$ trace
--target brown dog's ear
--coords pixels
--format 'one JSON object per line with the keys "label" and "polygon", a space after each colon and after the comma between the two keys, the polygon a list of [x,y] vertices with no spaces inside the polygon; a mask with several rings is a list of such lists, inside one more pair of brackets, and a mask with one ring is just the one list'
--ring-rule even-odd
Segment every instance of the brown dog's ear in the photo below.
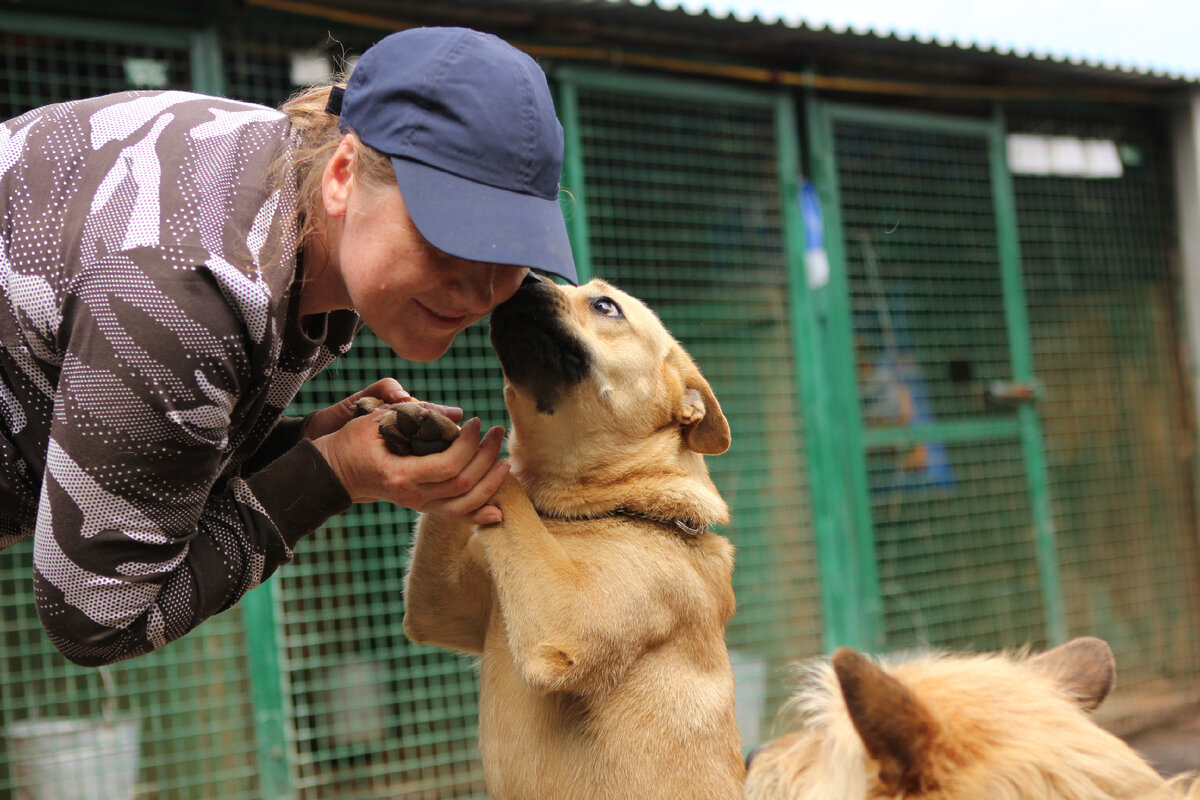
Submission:
{"label": "brown dog's ear", "polygon": [[869,754],[879,765],[879,778],[888,796],[917,794],[936,788],[928,771],[932,743],[936,730],[936,723],[925,708],[908,689],[866,657],[849,648],[841,648],[833,654],[832,662],[852,721]]}
{"label": "brown dog's ear", "polygon": [[1094,637],[1079,637],[1033,657],[1026,662],[1031,667],[1052,678],[1068,691],[1083,710],[1090,712],[1099,707],[1115,685],[1115,659],[1109,645],[1101,639]]}
{"label": "brown dog's ear", "polygon": [[717,455],[726,451],[731,443],[731,432],[727,421],[711,388],[690,358],[681,348],[675,348],[673,359],[680,373],[683,389],[676,411],[676,419],[684,429],[684,440],[690,450],[705,455]]}

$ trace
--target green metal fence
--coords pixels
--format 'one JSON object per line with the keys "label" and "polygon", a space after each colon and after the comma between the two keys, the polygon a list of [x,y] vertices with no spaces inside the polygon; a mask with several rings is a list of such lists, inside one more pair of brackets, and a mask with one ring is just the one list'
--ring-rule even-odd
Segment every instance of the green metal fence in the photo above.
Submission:
{"label": "green metal fence", "polygon": [[[284,688],[275,717],[281,720],[287,748],[269,790],[278,797],[440,798],[486,797],[476,751],[477,675],[470,660],[433,647],[409,644],[402,631],[402,578],[414,515],[406,510],[377,503],[357,505],[306,541],[294,561],[253,598],[247,598],[261,623],[252,628],[251,636],[275,636],[280,670],[255,676],[255,682],[279,681]],[[483,328],[477,325],[459,337],[446,357],[431,365],[403,363],[371,334],[360,335],[351,354],[305,391],[296,409],[301,412],[328,405],[386,375],[394,375],[419,395],[462,407],[488,425],[505,423],[500,373]],[[265,603],[271,603],[270,613],[258,616]]]}
{"label": "green metal fence", "polygon": [[1046,495],[1037,419],[1029,407],[988,400],[995,383],[1034,382],[1028,371],[1028,334],[1019,311],[1023,305],[1007,174],[995,154],[1005,143],[1000,123],[831,105],[820,108],[818,157],[827,162],[822,189],[832,208],[831,235],[839,242],[833,266],[847,275],[847,306],[833,326],[849,331],[852,340],[839,346],[853,364],[860,426],[850,438],[864,451],[863,466],[852,474],[862,508],[855,523],[872,531],[872,547],[861,554],[877,568],[882,617],[861,639],[891,650],[935,645],[984,649],[1061,637],[1055,564],[1038,562],[1038,545],[1049,537],[1049,522],[1038,501]]}
{"label": "green metal fence", "polygon": [[[747,745],[770,734],[774,710],[787,692],[788,662],[846,642],[877,651],[930,646],[985,648],[1094,632],[1113,642],[1125,697],[1168,695],[1194,683],[1200,671],[1200,555],[1196,551],[1190,388],[1181,368],[1170,178],[1162,123],[1143,109],[1000,107],[987,116],[888,112],[755,87],[558,67],[550,72],[567,138],[564,205],[579,266],[646,299],[699,362],[730,419],[735,444],[709,465],[734,514],[722,532],[737,545],[737,613],[728,631]],[[365,504],[332,522],[298,547],[296,559],[236,607],[161,652],[102,671],[75,669],[48,646],[32,608],[29,542],[0,553],[0,799],[32,792],[26,737],[40,723],[75,719],[136,735],[132,796],[139,798],[484,798],[476,749],[477,677],[470,660],[404,639],[400,588],[413,514],[381,504]],[[217,29],[186,32],[86,23],[7,12],[0,14],[1,103],[9,116],[34,105],[141,85],[210,91],[273,105],[290,93],[292,54],[325,54],[335,68],[382,32],[326,27],[257,11]],[[445,358],[428,365],[402,363],[369,332],[300,396],[297,414],[326,405],[388,374],[419,395],[462,406],[489,424],[505,423],[498,368],[481,325],[462,335]],[[1011,174],[1004,152],[1009,132],[1114,141],[1124,164],[1119,178]],[[830,272],[807,271],[799,189],[806,174],[819,190]],[[72,758],[95,787],[122,779],[113,748],[102,763]]]}
{"label": "green metal fence", "polygon": [[[247,648],[241,608],[212,620],[193,635],[160,652],[100,671],[74,667],[49,645],[34,611],[31,540],[0,552],[0,738],[0,797],[108,800],[119,797],[176,798],[260,799]],[[197,37],[172,30],[123,25],[78,25],[6,12],[0,19],[1,108],[7,119],[34,106],[143,85],[181,89],[195,88],[195,59],[206,50]]]}
{"label": "green metal fence", "polygon": [[1116,651],[1122,685],[1147,693],[1193,683],[1200,665],[1198,560],[1193,475],[1195,431],[1180,351],[1181,333],[1170,152],[1160,119],[1130,110],[1067,110],[1049,119],[1036,108],[1010,113],[1010,131],[1115,143],[1122,161],[1120,177],[1096,178],[1029,175],[1014,179],[1034,362],[1046,389],[1037,409],[1044,422],[1047,462],[1067,624],[1072,633],[1090,632],[1108,639]]}
{"label": "green metal fence", "polygon": [[[1192,483],[1193,432],[1181,364],[1170,182],[1161,122],[1149,115],[1093,110],[1073,114],[1025,108],[1007,124],[1001,115],[981,121],[813,103],[811,114],[814,164],[831,211],[831,254],[846,276],[845,307],[832,324],[852,337],[840,353],[853,359],[861,433],[850,423],[852,449],[865,451],[865,469],[850,472],[862,499],[854,524],[870,528],[872,547],[859,552],[861,570],[878,572],[881,614],[846,636],[864,643],[882,638],[884,649],[936,646],[987,648],[1094,633],[1113,643],[1126,694],[1145,697],[1185,689],[1197,673],[1198,576]],[[1122,162],[1118,173],[1088,176],[1011,173],[1004,153],[1010,132],[1110,143]]]}

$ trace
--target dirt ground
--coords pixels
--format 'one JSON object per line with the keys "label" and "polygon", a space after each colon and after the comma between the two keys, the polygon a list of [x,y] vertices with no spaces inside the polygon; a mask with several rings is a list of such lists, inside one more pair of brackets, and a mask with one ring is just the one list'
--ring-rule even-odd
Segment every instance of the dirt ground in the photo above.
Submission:
{"label": "dirt ground", "polygon": [[1200,770],[1200,716],[1194,716],[1172,724],[1125,737],[1126,741],[1153,764],[1163,774],[1169,776],[1184,772]]}

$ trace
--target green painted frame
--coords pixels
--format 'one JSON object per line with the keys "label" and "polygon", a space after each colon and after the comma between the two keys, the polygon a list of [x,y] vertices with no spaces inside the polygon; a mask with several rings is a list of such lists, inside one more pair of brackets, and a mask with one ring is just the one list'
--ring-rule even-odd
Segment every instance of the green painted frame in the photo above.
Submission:
{"label": "green painted frame", "polygon": [[[1007,435],[1020,439],[1034,530],[1034,543],[1045,610],[1044,625],[1048,641],[1059,644],[1067,637],[1040,421],[1035,406],[1023,403],[1014,421],[993,421],[942,423],[903,431],[865,431],[859,414],[833,412],[858,407],[845,246],[832,126],[839,121],[883,127],[977,136],[987,142],[1009,351],[1014,381],[1037,385],[1033,370],[1013,187],[1007,163],[1006,130],[1002,111],[997,105],[989,119],[973,119],[928,113],[890,110],[827,102],[810,92],[805,101],[811,170],[823,208],[831,276],[817,301],[818,331],[829,369],[823,373],[830,382],[825,430],[827,452],[817,464],[832,477],[829,494],[814,493],[814,503],[829,506],[813,512],[822,524],[817,527],[828,649],[843,645],[879,650],[883,643],[882,604],[878,583],[865,455],[868,446],[933,434],[944,440],[961,442]],[[837,449],[829,439],[836,436],[843,446]]]}

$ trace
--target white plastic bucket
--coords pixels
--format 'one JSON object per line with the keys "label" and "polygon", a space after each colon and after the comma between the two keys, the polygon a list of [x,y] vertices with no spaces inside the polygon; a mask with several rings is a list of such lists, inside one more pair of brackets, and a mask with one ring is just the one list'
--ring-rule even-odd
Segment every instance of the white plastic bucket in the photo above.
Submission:
{"label": "white plastic bucket", "polygon": [[318,725],[328,731],[330,745],[340,748],[376,747],[389,736],[387,721],[388,697],[387,674],[383,663],[371,660],[354,660],[330,666],[323,673],[323,687],[319,690],[320,704],[326,711],[317,716]]}
{"label": "white plastic bucket", "polygon": [[137,720],[41,719],[11,724],[4,731],[10,767],[16,787],[15,800],[134,800],[139,758],[139,725]]}
{"label": "white plastic bucket", "polygon": [[729,654],[731,665],[735,680],[735,712],[743,747],[747,750],[759,744],[766,711],[767,681],[767,661],[762,658],[730,650]]}

